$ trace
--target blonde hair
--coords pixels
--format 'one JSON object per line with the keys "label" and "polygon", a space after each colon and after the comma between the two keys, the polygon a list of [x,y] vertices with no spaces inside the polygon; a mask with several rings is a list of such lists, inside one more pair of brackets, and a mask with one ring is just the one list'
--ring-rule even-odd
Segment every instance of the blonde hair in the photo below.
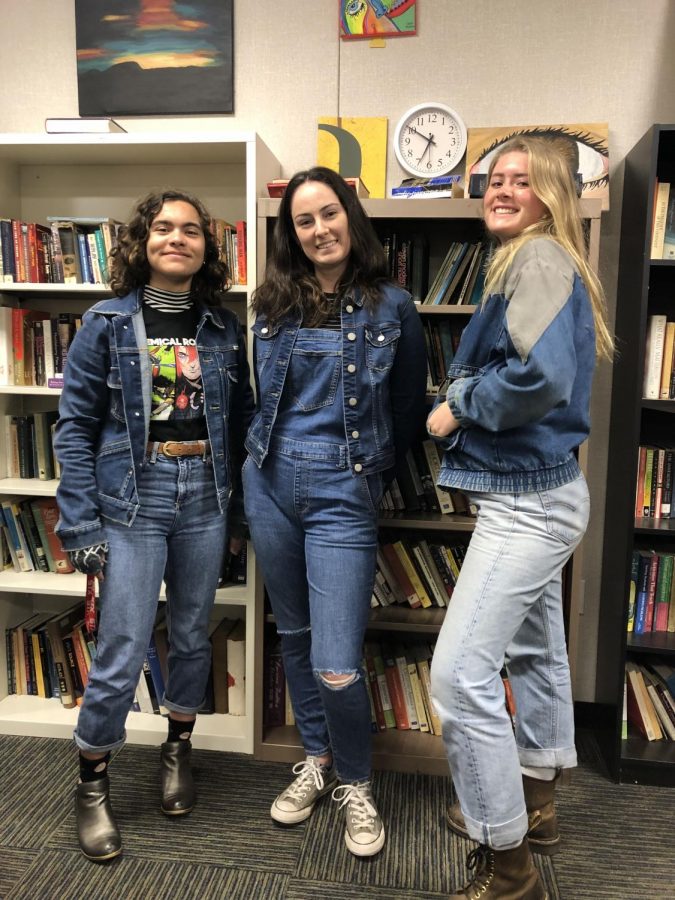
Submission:
{"label": "blonde hair", "polygon": [[488,175],[488,184],[498,160],[506,153],[522,152],[528,155],[528,179],[533,192],[546,207],[546,213],[541,219],[524,229],[520,234],[500,245],[493,255],[488,267],[483,299],[499,290],[518,250],[529,240],[545,237],[557,242],[570,254],[585,285],[591,302],[596,335],[596,356],[612,359],[615,343],[608,328],[605,297],[600,281],[586,260],[586,245],[573,176],[567,160],[547,139],[523,136],[513,138],[502,145],[490,164]]}

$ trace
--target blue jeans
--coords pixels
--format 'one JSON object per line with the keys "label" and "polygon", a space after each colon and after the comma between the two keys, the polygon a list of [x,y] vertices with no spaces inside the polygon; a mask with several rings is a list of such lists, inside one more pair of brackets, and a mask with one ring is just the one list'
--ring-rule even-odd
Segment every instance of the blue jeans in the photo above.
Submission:
{"label": "blue jeans", "polygon": [[[353,476],[347,465],[346,447],[336,444],[314,443],[273,437],[272,451],[259,470],[250,457],[244,465],[243,477],[246,512],[253,541],[281,638],[285,675],[304,749],[309,756],[332,752],[339,778],[345,782],[365,781],[370,777],[371,759],[370,707],[361,663],[374,579],[377,542],[377,509],[382,488],[381,476]],[[329,685],[321,673],[351,676],[349,684],[339,689]]]}
{"label": "blue jeans", "polygon": [[[455,787],[470,837],[499,850],[518,845],[528,830],[520,767],[573,767],[576,763],[571,685],[565,640],[561,591],[561,571],[585,532],[589,513],[589,498],[585,479],[581,478],[552,490],[518,494],[472,493],[470,497],[478,507],[477,523],[436,646],[431,673],[433,698],[442,724],[445,747]],[[515,735],[506,709],[500,671],[506,661],[516,706]]]}
{"label": "blue jeans", "polygon": [[131,527],[106,520],[105,525],[109,549],[104,580],[100,586],[98,643],[74,736],[80,750],[105,753],[122,745],[125,739],[125,721],[132,704],[155,620],[162,579],[166,584],[166,609],[169,641],[168,678],[163,704],[170,710],[187,714],[196,713],[204,698],[212,658],[207,629],[219,576],[225,540],[226,518],[218,509],[212,460],[199,457],[169,458],[159,454],[153,463],[149,458],[144,461],[138,486],[141,506]]}

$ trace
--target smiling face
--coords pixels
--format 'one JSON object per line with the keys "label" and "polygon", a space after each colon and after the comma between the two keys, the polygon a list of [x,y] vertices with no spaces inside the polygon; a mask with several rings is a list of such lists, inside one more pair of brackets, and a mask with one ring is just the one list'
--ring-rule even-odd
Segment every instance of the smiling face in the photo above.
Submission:
{"label": "smiling face", "polygon": [[316,276],[323,290],[332,293],[346,268],[351,250],[348,215],[332,188],[322,182],[314,181],[307,181],[298,186],[291,200],[291,216],[297,238],[304,253],[313,264]]}
{"label": "smiling face", "polygon": [[146,253],[151,272],[149,284],[153,287],[176,292],[189,290],[193,276],[203,264],[205,251],[205,240],[198,212],[191,204],[184,201],[177,200],[165,202],[151,224],[146,245]]}
{"label": "smiling face", "polygon": [[529,170],[529,158],[526,152],[515,151],[505,153],[496,160],[483,201],[484,219],[488,230],[502,243],[519,235],[524,229],[545,217],[547,209],[543,202],[537,197],[530,185],[528,174]]}

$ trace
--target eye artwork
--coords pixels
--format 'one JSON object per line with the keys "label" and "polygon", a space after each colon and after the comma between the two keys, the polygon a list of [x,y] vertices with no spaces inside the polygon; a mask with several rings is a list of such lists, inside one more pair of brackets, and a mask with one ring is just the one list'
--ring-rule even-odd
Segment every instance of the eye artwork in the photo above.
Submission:
{"label": "eye artwork", "polygon": [[603,202],[603,209],[609,209],[609,176],[608,123],[516,126],[500,128],[470,128],[468,132],[465,179],[467,185],[471,175],[487,174],[493,156],[505,142],[514,137],[525,136],[540,137],[552,141],[569,161],[573,171],[582,174],[582,198],[600,198]]}

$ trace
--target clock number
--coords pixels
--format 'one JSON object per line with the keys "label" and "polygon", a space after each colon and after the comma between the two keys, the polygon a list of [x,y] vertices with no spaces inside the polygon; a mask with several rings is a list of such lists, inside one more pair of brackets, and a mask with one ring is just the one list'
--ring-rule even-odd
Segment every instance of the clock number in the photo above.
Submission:
{"label": "clock number", "polygon": [[435,113],[431,113],[433,114],[429,114],[428,119],[429,123],[436,123],[437,119],[437,114]]}

